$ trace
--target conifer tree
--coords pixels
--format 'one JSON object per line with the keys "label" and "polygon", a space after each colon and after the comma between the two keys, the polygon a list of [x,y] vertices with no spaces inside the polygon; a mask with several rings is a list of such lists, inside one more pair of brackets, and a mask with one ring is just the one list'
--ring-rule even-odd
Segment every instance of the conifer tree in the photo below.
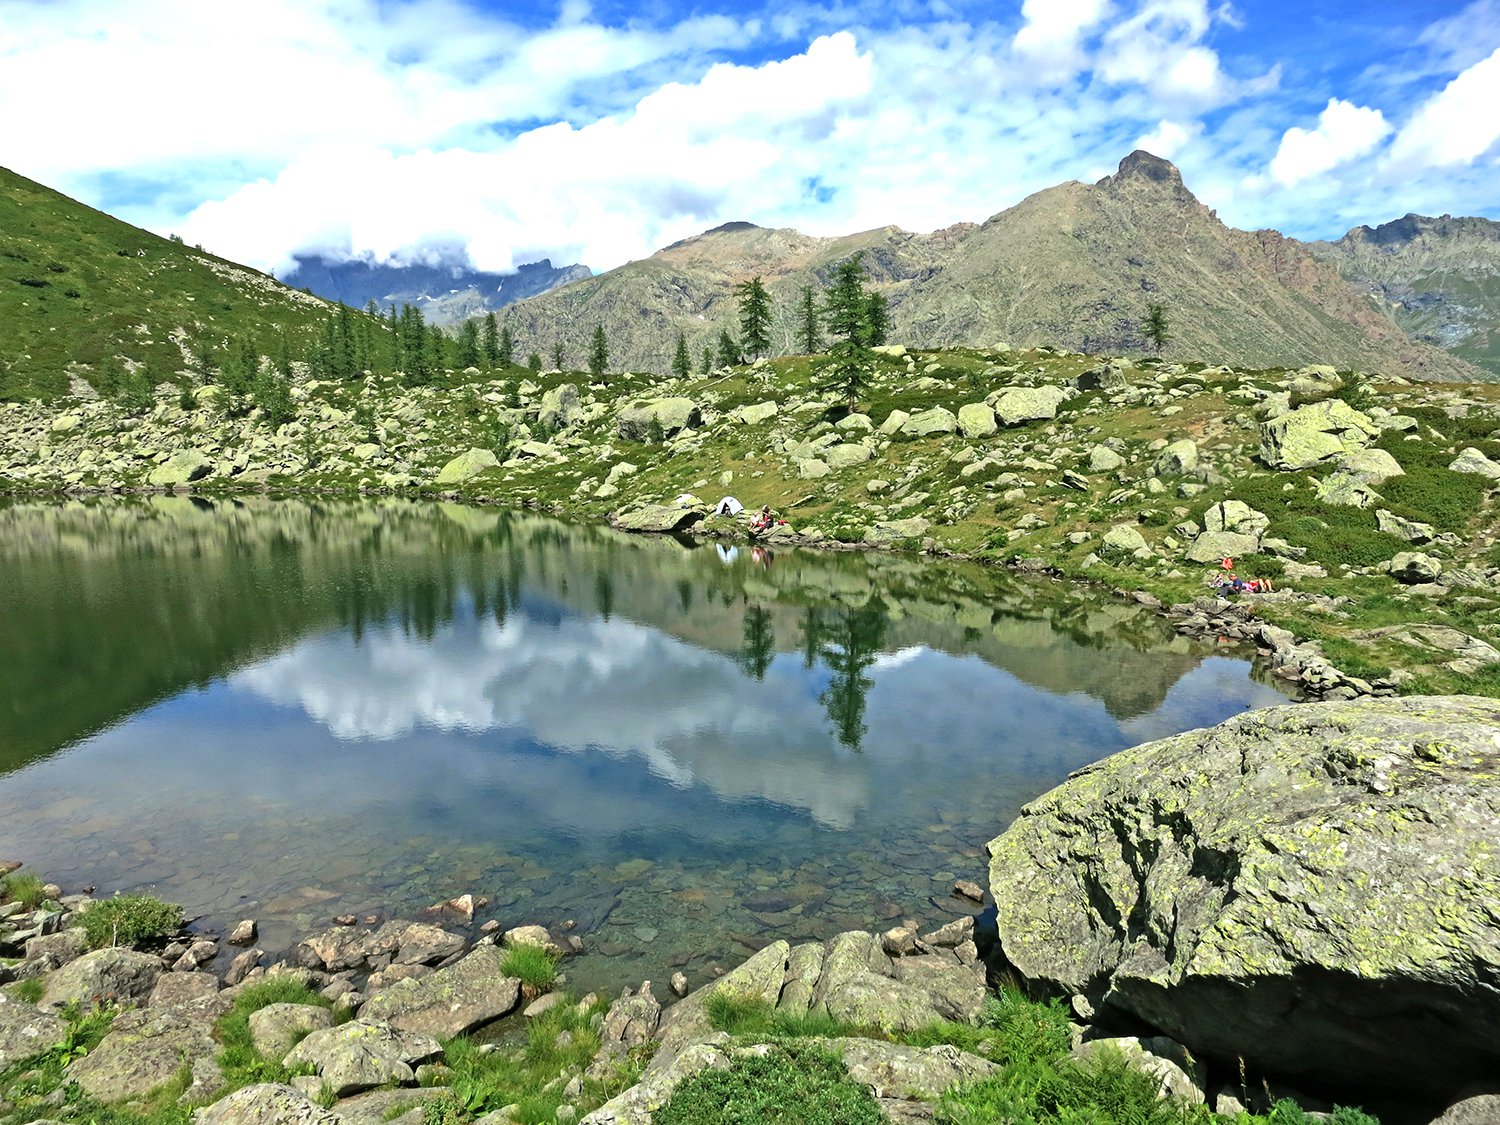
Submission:
{"label": "conifer tree", "polygon": [[815,354],[821,349],[821,332],[819,327],[818,316],[813,287],[809,285],[803,287],[801,296],[800,319],[800,339],[804,353],[810,355]]}
{"label": "conifer tree", "polygon": [[736,366],[744,362],[739,346],[726,330],[721,330],[719,337],[717,351],[717,364],[721,367]]}
{"label": "conifer tree", "polygon": [[500,330],[498,346],[497,359],[500,364],[505,367],[511,366],[514,361],[514,339],[511,328],[507,325]]}
{"label": "conifer tree", "polygon": [[538,352],[532,351],[528,356],[526,366],[534,374],[539,373],[542,366],[542,357]]}
{"label": "conifer tree", "polygon": [[887,299],[883,293],[873,292],[866,295],[866,328],[865,341],[868,347],[876,347],[886,344],[889,332],[889,317]]}
{"label": "conifer tree", "polygon": [[1147,309],[1147,316],[1142,326],[1142,333],[1153,345],[1159,355],[1165,344],[1172,339],[1169,322],[1165,305],[1160,303],[1149,303]]}
{"label": "conifer tree", "polygon": [[559,371],[563,370],[564,364],[564,347],[560,340],[554,343],[552,352],[553,368]]}
{"label": "conifer tree", "polygon": [[[872,301],[863,288],[860,251],[836,268],[833,284],[825,298],[823,313],[827,327],[835,339],[829,350],[829,358],[816,373],[822,389],[845,395],[850,412],[856,408],[859,393],[865,382],[870,355]],[[880,307],[883,315],[883,300]]]}
{"label": "conifer tree", "polygon": [[712,370],[714,363],[714,349],[710,346],[705,346],[702,352],[700,364],[700,376],[707,377]]}
{"label": "conifer tree", "polygon": [[758,358],[768,350],[771,318],[771,300],[760,276],[736,286],[739,302],[741,338],[741,349],[745,355],[752,359]]}
{"label": "conifer tree", "polygon": [[497,322],[495,314],[491,309],[484,318],[482,328],[482,354],[487,366],[494,367],[500,359],[500,341]]}
{"label": "conifer tree", "polygon": [[433,371],[425,323],[420,309],[406,303],[401,310],[398,329],[400,359],[408,385],[421,385],[428,382]]}
{"label": "conifer tree", "polygon": [[467,319],[462,325],[458,340],[457,365],[460,369],[477,368],[481,359],[479,325],[474,319]]}
{"label": "conifer tree", "polygon": [[684,333],[680,332],[677,337],[677,342],[671,369],[675,377],[685,380],[691,376],[692,372],[691,362]]}
{"label": "conifer tree", "polygon": [[592,338],[588,361],[589,372],[594,382],[602,379],[608,364],[609,356],[609,350],[606,335],[603,327],[600,323],[595,329]]}

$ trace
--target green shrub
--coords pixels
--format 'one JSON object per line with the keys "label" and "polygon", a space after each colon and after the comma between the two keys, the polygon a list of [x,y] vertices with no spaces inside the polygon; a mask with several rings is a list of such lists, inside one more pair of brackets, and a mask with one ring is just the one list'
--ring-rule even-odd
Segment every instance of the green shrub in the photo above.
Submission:
{"label": "green shrub", "polygon": [[3,900],[21,903],[29,909],[34,909],[45,901],[44,883],[36,874],[13,872],[0,879],[0,888],[3,892]]}
{"label": "green shrub", "polygon": [[667,1105],[652,1115],[653,1125],[876,1125],[887,1120],[867,1087],[851,1082],[842,1061],[824,1049],[802,1044],[785,1044],[764,1056],[739,1058],[725,1070],[705,1070],[679,1085]]}
{"label": "green shrub", "polygon": [[549,990],[555,982],[557,974],[557,957],[542,947],[525,943],[507,946],[501,959],[501,968],[505,975],[518,979],[524,988],[535,994]]}
{"label": "green shrub", "polygon": [[93,903],[78,916],[91,948],[134,944],[147,939],[171,934],[182,926],[184,919],[181,907],[143,894],[123,894]]}

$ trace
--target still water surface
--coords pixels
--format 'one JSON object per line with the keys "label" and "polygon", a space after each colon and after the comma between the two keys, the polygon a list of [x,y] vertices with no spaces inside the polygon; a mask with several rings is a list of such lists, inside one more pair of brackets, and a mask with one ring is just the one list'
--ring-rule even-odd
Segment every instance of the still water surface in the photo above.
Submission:
{"label": "still water surface", "polygon": [[986,879],[983,846],[1029,800],[1081,765],[1124,747],[1284,700],[1239,658],[1178,637],[1146,611],[1056,584],[918,558],[789,550],[767,558],[521,515],[435,504],[207,503],[164,497],[145,503],[0,506],[0,857],[20,858],[71,888],[152,889],[217,928],[255,916],[272,951],[346,913],[406,914],[467,891],[492,900],[476,921],[575,923],[588,951],[567,966],[575,986],[613,988],[684,967],[695,985],[771,938],[812,939],[905,917],[936,925],[965,911],[949,894],[954,878]]}

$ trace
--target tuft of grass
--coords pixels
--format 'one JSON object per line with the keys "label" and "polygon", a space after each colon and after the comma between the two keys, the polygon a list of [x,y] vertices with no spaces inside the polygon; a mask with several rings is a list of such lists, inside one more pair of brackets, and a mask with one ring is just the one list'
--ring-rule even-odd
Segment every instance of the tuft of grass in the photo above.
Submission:
{"label": "tuft of grass", "polygon": [[251,1014],[273,1004],[288,1003],[330,1008],[332,1002],[294,980],[273,978],[244,987],[236,996],[233,1007],[216,1021],[214,1034],[222,1048],[217,1058],[225,1079],[224,1093],[259,1082],[286,1082],[294,1074],[277,1060],[266,1059],[255,1047],[248,1024]]}
{"label": "tuft of grass", "polygon": [[39,1003],[45,992],[45,986],[41,978],[29,978],[15,983],[10,989],[11,995],[24,1003],[33,1004]]}
{"label": "tuft of grass", "polygon": [[6,901],[20,902],[29,909],[35,909],[45,901],[44,882],[37,876],[31,873],[13,872],[0,879],[0,896]]}
{"label": "tuft of grass", "polygon": [[556,956],[541,947],[529,944],[517,944],[506,947],[501,962],[502,972],[520,981],[524,990],[533,997],[549,990],[556,981],[558,960]]}
{"label": "tuft of grass", "polygon": [[874,1125],[887,1119],[868,1088],[851,1080],[841,1060],[826,1050],[810,1044],[785,1043],[769,1054],[738,1059],[728,1069],[703,1071],[679,1085],[666,1105],[652,1115],[654,1125]]}
{"label": "tuft of grass", "polygon": [[[445,1044],[445,1062],[450,1071],[446,1093],[423,1103],[424,1125],[458,1125],[511,1104],[520,1107],[516,1120],[530,1125],[556,1121],[556,1109],[563,1104],[563,1084],[555,1081],[561,1073],[581,1073],[601,1045],[593,1017],[604,1010],[603,1003],[582,1011],[575,1003],[557,1006],[528,1024],[526,1046],[519,1051],[486,1051],[466,1038],[456,1038]],[[585,1114],[638,1078],[639,1067],[629,1067],[608,1084],[586,1082],[584,1095],[572,1103]]]}
{"label": "tuft of grass", "polygon": [[706,998],[705,1011],[714,1030],[723,1031],[743,1039],[760,1041],[820,1037],[863,1036],[887,1038],[877,1030],[861,1027],[838,1020],[824,1012],[795,1013],[778,1010],[763,1000],[742,997],[727,989],[716,989]]}
{"label": "tuft of grass", "polygon": [[167,935],[179,929],[184,921],[182,907],[144,894],[118,894],[110,898],[96,902],[80,914],[79,923],[84,930],[91,948],[125,945],[129,946],[148,939]]}

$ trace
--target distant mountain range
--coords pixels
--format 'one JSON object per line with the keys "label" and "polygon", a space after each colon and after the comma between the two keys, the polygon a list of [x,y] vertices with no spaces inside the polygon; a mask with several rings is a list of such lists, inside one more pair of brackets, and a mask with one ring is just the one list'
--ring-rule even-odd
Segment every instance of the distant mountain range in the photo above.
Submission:
{"label": "distant mountain range", "polygon": [[1226,226],[1186,188],[1175,165],[1139,150],[1122,160],[1117,173],[1092,185],[1070,182],[1037,193],[979,225],[961,224],[925,235],[888,227],[837,238],[819,238],[742,223],[727,224],[596,277],[567,284],[507,308],[505,315],[523,349],[547,353],[558,342],[575,364],[597,324],[605,328],[615,366],[666,371],[677,333],[685,333],[695,356],[724,330],[736,331],[735,283],[762,275],[779,311],[773,347],[795,352],[797,294],[805,284],[822,290],[837,263],[862,249],[869,284],[888,295],[894,340],[917,346],[1050,344],[1097,354],[1141,350],[1140,325],[1151,302],[1167,306],[1173,338],[1167,353],[1257,368],[1321,363],[1430,380],[1472,380],[1486,377],[1469,360],[1406,334],[1385,302],[1373,300],[1304,244],[1271,231],[1244,232]]}
{"label": "distant mountain range", "polygon": [[592,277],[592,271],[585,265],[554,267],[548,259],[521,265],[514,273],[500,274],[447,265],[388,265],[359,260],[337,261],[318,256],[297,257],[298,267],[280,279],[291,288],[306,288],[318,296],[361,309],[372,299],[382,310],[407,304],[421,308],[428,323],[450,325],[546,292],[557,286]]}
{"label": "distant mountain range", "polygon": [[1500,223],[1483,218],[1443,216],[1436,218],[1410,214],[1374,228],[1359,226],[1337,241],[1310,243],[1313,253],[1333,263],[1347,279],[1364,289],[1392,311],[1397,323],[1413,338],[1447,350],[1500,377]]}

